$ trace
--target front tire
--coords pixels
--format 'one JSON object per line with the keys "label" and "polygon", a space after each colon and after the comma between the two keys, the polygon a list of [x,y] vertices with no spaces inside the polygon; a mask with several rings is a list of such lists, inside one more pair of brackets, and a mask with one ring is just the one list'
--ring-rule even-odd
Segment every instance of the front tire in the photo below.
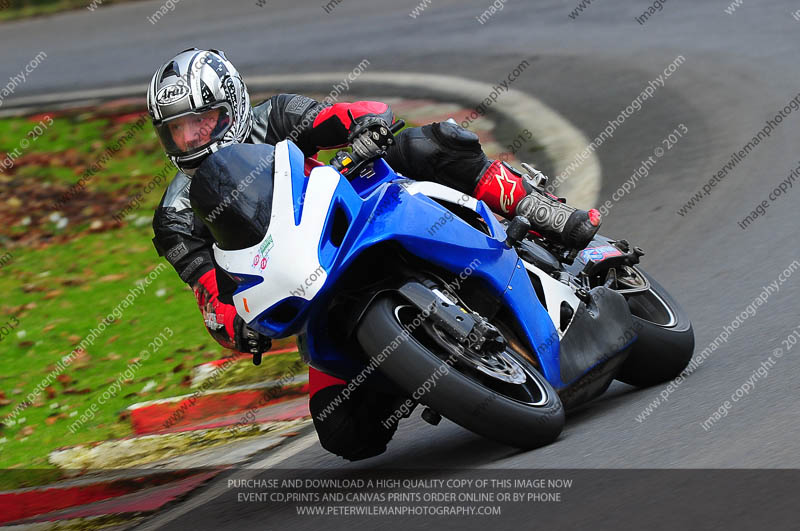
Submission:
{"label": "front tire", "polygon": [[[560,400],[554,389],[523,356],[508,348],[493,360],[497,367],[499,378],[503,377],[501,370],[510,371],[509,383],[475,370],[458,360],[451,365],[445,365],[444,358],[454,359],[454,355],[445,347],[441,348],[441,334],[434,325],[424,323],[413,328],[408,326],[420,315],[419,310],[393,297],[383,297],[376,300],[367,311],[357,331],[358,340],[366,353],[384,374],[411,396],[416,392],[418,401],[466,429],[493,440],[520,448],[533,448],[554,442],[564,427],[564,411]],[[420,395],[419,391],[427,381],[428,389]],[[510,383],[514,378],[525,383]],[[390,353],[384,356],[388,346]]]}
{"label": "front tire", "polygon": [[687,314],[667,291],[652,276],[639,269],[651,284],[649,291],[627,297],[638,333],[638,338],[632,347],[629,355],[616,378],[627,384],[639,387],[647,387],[672,380],[686,368],[691,359],[694,348],[694,336],[692,326]]}

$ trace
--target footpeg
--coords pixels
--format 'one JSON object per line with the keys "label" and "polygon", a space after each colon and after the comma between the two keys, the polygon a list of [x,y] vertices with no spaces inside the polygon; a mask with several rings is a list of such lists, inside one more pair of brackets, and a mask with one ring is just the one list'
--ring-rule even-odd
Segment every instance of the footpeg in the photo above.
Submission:
{"label": "footpeg", "polygon": [[526,237],[531,228],[530,222],[524,216],[515,216],[507,227],[506,232],[507,237],[506,242],[508,247],[513,248],[515,245]]}

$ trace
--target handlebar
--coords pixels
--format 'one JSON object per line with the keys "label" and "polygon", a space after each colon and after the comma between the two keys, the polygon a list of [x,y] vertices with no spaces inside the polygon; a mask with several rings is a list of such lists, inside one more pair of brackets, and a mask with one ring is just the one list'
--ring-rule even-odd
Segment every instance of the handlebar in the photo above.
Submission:
{"label": "handlebar", "polygon": [[[330,163],[337,171],[346,175],[352,173],[373,159],[363,159],[356,153],[351,153],[344,151],[338,151]],[[405,120],[399,119],[389,126],[389,131],[395,136],[405,125]],[[351,123],[355,121],[351,110],[348,110],[348,115],[351,119]]]}
{"label": "handlebar", "polygon": [[396,135],[405,125],[405,121],[401,119],[398,120],[397,120],[392,124],[391,124],[389,128],[391,133],[392,131],[393,135]]}

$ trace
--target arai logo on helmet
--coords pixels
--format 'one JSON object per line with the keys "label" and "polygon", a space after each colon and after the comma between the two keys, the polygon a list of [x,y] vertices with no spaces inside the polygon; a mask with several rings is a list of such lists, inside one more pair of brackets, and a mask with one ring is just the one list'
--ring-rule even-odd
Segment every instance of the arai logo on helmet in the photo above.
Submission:
{"label": "arai logo on helmet", "polygon": [[180,100],[189,94],[189,89],[186,85],[182,84],[178,85],[169,85],[164,87],[157,93],[156,100],[157,103],[163,105],[170,105]]}

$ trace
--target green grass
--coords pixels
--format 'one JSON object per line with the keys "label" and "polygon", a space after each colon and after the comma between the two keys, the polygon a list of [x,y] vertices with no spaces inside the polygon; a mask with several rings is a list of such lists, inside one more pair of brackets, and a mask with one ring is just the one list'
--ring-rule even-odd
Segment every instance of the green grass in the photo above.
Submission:
{"label": "green grass", "polygon": [[[119,415],[131,403],[193,392],[185,383],[194,365],[223,356],[224,352],[207,334],[191,291],[167,265],[141,296],[86,349],[87,356],[78,358],[64,373],[72,381],[56,382],[16,419],[24,421],[3,428],[0,446],[0,468],[19,466],[46,467],[45,455],[51,450],[64,445],[122,437],[131,434],[129,423]],[[159,261],[149,244],[150,228],[127,227],[116,231],[82,237],[66,244],[33,251],[15,250],[13,262],[4,267],[0,288],[6,295],[2,308],[3,322],[15,315],[20,325],[2,342],[3,366],[0,387],[12,402],[19,402],[51,372],[59,359],[66,355],[126,297],[137,281],[145,278]],[[73,435],[68,428],[129,366],[142,350],[156,350],[148,344],[167,327],[174,333],[122,386],[120,391],[100,407],[95,417]],[[292,355],[266,357],[261,367],[252,367],[246,379],[250,382],[274,378]],[[0,408],[0,415],[6,416],[13,408],[14,403]],[[155,382],[155,389],[144,392],[145,385]]]}
{"label": "green grass", "polygon": [[[37,201],[31,196],[49,186],[62,190],[75,182],[80,174],[73,168],[95,161],[110,140],[123,135],[131,123],[118,123],[116,117],[81,114],[54,116],[53,126],[31,145],[15,167],[0,175],[0,235],[0,256],[11,253],[0,270],[0,326],[15,318],[19,323],[1,342],[0,405],[0,468],[50,468],[46,454],[58,447],[131,435],[130,423],[121,413],[133,403],[194,392],[187,384],[193,366],[222,356],[227,352],[208,335],[191,290],[182,282],[169,264],[157,255],[151,244],[150,218],[172,174],[148,196],[135,216],[140,220],[97,232],[87,230],[93,219],[108,220],[131,193],[141,189],[163,167],[165,159],[149,124],[88,183],[85,194],[67,203],[62,210],[79,212],[100,207],[99,211],[83,217],[75,212],[66,227],[57,230],[48,218],[50,201]],[[63,373],[62,381],[56,381],[12,421],[5,417],[55,368],[55,364],[72,350],[159,264],[165,264],[160,273],[123,313]],[[111,398],[100,406],[95,416],[72,435],[69,428],[147,348],[152,354]],[[237,383],[250,383],[278,378],[296,354],[266,357],[263,364],[237,376]],[[12,150],[39,119],[12,118],[0,122],[0,151]],[[173,335],[153,353],[150,344],[168,326]],[[30,245],[22,245],[14,239],[20,236],[37,236]],[[64,241],[49,245],[52,236],[62,236]],[[22,224],[25,217],[35,218],[28,225]],[[15,197],[20,206],[8,206]],[[277,342],[277,348],[294,342]]]}
{"label": "green grass", "polygon": [[[296,374],[305,373],[305,368],[298,373],[296,365],[299,358],[296,352],[272,355],[263,358],[262,365],[254,367],[251,361],[238,361],[230,367],[215,380],[209,389],[227,388],[254,383],[260,383],[272,380],[281,380],[289,374]],[[259,374],[258,380],[254,378],[254,374]],[[194,388],[202,386],[202,381]]]}
{"label": "green grass", "polygon": [[[91,2],[91,0],[0,0],[0,21],[7,21],[28,18],[36,16],[49,15],[64,11],[82,8],[86,8]],[[132,0],[103,0],[97,9],[113,4]]]}
{"label": "green grass", "polygon": [[[147,123],[139,130],[134,129],[136,120],[142,114],[124,109],[121,114],[79,113],[47,113],[29,118],[13,118],[0,121],[0,159],[5,159],[4,153],[19,153],[12,168],[0,173],[0,183],[9,186],[3,198],[16,203],[0,206],[0,215],[8,215],[11,219],[0,218],[0,242],[34,232],[43,232],[43,239],[85,233],[92,222],[113,223],[113,216],[125,207],[136,192],[141,192],[146,184],[170,164],[160,147],[152,127]],[[150,217],[174,171],[171,167],[162,183],[145,196],[134,215]],[[90,177],[81,193],[57,208],[51,206],[76,184],[87,169],[99,165],[99,171]],[[115,147],[133,130],[133,136],[105,163],[102,158],[108,147]],[[33,139],[31,131],[42,123],[52,123]],[[57,227],[58,221],[50,218],[56,214],[69,220],[65,227]],[[23,140],[30,143],[24,148]]]}

